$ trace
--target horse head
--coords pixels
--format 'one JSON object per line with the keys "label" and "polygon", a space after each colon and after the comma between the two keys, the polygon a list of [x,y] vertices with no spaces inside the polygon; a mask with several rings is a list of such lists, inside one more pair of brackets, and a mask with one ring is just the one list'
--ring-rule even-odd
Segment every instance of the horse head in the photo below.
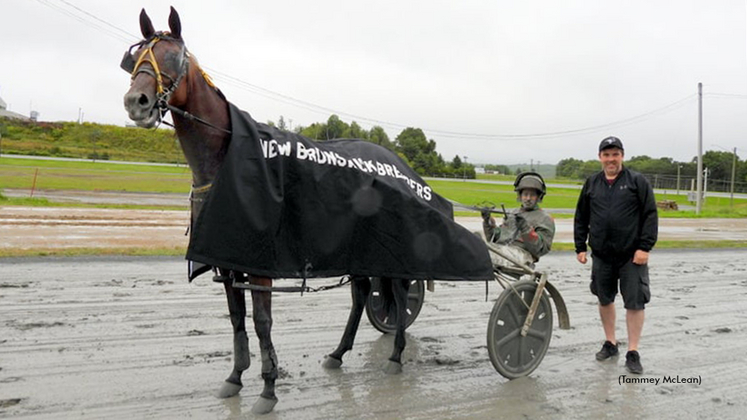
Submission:
{"label": "horse head", "polygon": [[172,6],[168,21],[170,31],[156,31],[144,8],[140,14],[140,28],[144,39],[131,46],[122,59],[121,67],[131,75],[131,85],[124,97],[124,106],[132,120],[140,127],[152,128],[158,125],[166,112],[171,111],[175,129],[186,158],[193,172],[195,186],[209,184],[215,176],[225,154],[230,137],[228,107],[226,99],[188,51],[182,38],[181,21],[176,11]]}
{"label": "horse head", "polygon": [[[144,8],[140,14],[140,27],[144,39],[131,47],[125,54],[120,67],[132,74],[130,90],[124,95],[124,105],[131,119],[140,127],[149,128],[153,127],[160,121],[161,113],[167,109],[167,105],[178,106],[185,102],[186,93],[182,83],[189,70],[189,54],[181,37],[181,25],[178,13],[172,6],[169,18],[169,32],[156,32]],[[131,50],[136,46],[137,50],[133,54]]]}

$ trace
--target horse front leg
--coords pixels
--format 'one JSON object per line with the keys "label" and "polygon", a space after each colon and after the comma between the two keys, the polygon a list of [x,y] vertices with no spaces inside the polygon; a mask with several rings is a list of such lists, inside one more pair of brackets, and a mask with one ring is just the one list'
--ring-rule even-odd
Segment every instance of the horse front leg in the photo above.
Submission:
{"label": "horse front leg", "polygon": [[407,304],[410,282],[409,280],[393,279],[390,283],[393,297],[396,307],[396,331],[393,350],[392,354],[384,366],[385,373],[390,374],[398,374],[402,372],[401,356],[404,350],[406,344],[405,333],[405,329],[407,318]]}
{"label": "horse front leg", "polygon": [[327,356],[323,363],[323,368],[334,369],[340,368],[342,364],[342,358],[346,352],[352,349],[354,341],[365,306],[367,300],[371,290],[371,283],[369,277],[353,276],[351,280],[352,307],[349,316],[341,341],[337,349]]}
{"label": "horse front leg", "polygon": [[241,376],[243,371],[249,368],[250,364],[250,357],[248,345],[248,339],[245,327],[246,310],[244,289],[234,288],[225,273],[221,272],[226,278],[224,282],[228,304],[230,318],[233,328],[234,366],[232,372],[224,382],[218,393],[218,397],[223,398],[228,398],[237,395],[243,387],[241,380]]}
{"label": "horse front leg", "polygon": [[[260,396],[251,409],[254,414],[264,414],[272,411],[278,400],[275,394],[275,382],[278,376],[278,361],[271,338],[272,320],[271,300],[272,296],[270,292],[252,290],[253,315],[255,330],[258,337],[261,354],[262,365],[261,374],[264,381],[264,387]],[[250,276],[250,284],[259,285],[268,287],[272,287],[272,279],[259,277]]]}

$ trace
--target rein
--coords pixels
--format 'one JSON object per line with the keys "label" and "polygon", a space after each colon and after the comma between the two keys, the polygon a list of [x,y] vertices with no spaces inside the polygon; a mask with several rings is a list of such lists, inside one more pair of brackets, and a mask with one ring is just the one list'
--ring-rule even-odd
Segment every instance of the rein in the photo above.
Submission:
{"label": "rein", "polygon": [[[185,118],[195,121],[212,128],[226,133],[228,134],[232,134],[232,131],[217,126],[207,121],[188,112],[167,103],[159,101],[158,105],[160,110],[165,112],[167,110],[171,111],[172,113],[176,113]],[[164,123],[173,126],[172,124],[162,121]]]}

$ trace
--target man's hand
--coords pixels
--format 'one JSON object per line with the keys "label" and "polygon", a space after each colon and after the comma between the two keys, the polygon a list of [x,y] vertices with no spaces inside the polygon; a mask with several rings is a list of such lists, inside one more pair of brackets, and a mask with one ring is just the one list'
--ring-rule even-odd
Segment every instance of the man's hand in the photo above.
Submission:
{"label": "man's hand", "polygon": [[481,211],[481,215],[484,222],[488,222],[488,221],[491,217],[491,212],[487,209],[485,209]]}
{"label": "man's hand", "polygon": [[516,214],[515,217],[517,230],[523,235],[527,235],[531,232],[531,228],[522,214]]}
{"label": "man's hand", "polygon": [[641,250],[636,250],[632,262],[637,265],[646,265],[648,262],[649,256],[649,252],[648,252]]}
{"label": "man's hand", "polygon": [[495,228],[496,224],[495,219],[491,216],[490,212],[483,211],[482,213],[483,221],[483,226],[489,228]]}
{"label": "man's hand", "polygon": [[586,252],[581,252],[577,253],[577,259],[580,263],[585,264],[587,263],[587,259]]}

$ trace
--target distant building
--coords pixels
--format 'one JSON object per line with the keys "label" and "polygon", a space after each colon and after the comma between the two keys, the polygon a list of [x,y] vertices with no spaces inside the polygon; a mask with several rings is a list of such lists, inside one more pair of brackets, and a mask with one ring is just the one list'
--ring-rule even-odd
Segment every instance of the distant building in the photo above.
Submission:
{"label": "distant building", "polygon": [[486,172],[485,168],[480,166],[474,167],[476,175],[477,174],[485,174]]}
{"label": "distant building", "polygon": [[7,104],[0,97],[0,118],[4,117],[6,118],[10,118],[24,120],[29,122],[30,118],[12,111],[7,110]]}

